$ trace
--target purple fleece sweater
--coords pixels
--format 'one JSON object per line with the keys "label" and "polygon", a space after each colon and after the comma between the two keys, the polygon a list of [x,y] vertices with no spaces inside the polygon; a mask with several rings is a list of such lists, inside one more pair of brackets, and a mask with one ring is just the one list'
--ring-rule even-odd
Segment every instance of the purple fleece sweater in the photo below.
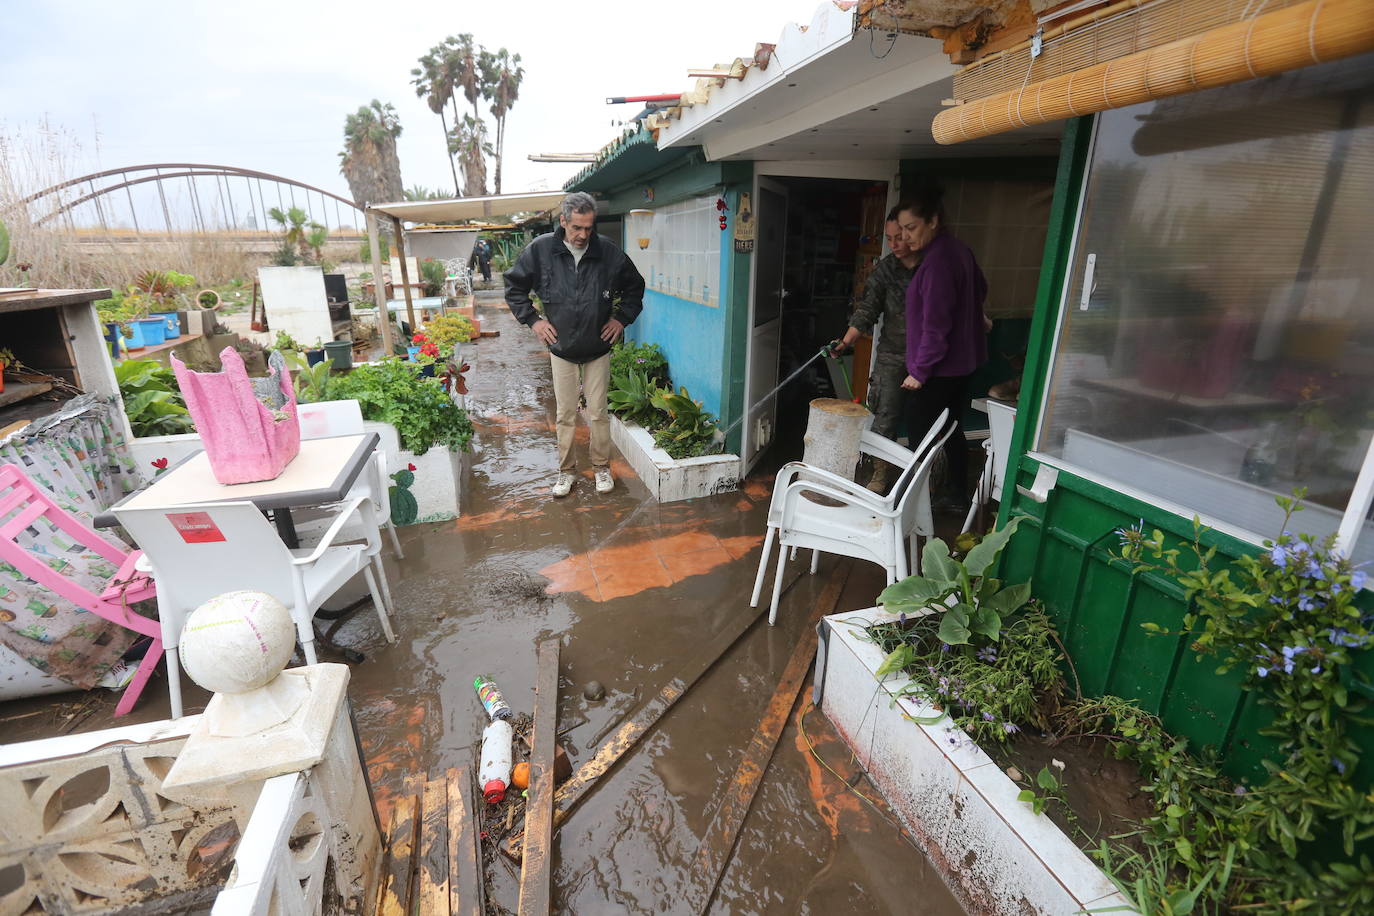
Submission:
{"label": "purple fleece sweater", "polygon": [[970,374],[987,359],[987,347],[983,324],[983,305],[987,292],[987,284],[970,248],[946,232],[942,232],[923,249],[923,260],[906,291],[906,362],[908,373],[923,384],[933,377],[956,377]]}

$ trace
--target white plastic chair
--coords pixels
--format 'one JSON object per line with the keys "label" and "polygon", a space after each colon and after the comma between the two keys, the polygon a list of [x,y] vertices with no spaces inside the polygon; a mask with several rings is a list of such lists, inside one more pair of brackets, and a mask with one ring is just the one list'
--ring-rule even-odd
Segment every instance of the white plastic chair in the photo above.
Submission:
{"label": "white plastic chair", "polygon": [[988,398],[986,404],[989,421],[989,435],[983,444],[986,455],[984,467],[972,498],[969,511],[960,531],[969,531],[977,514],[990,499],[996,499],[999,503],[1003,502],[1010,446],[1017,410],[1015,406]]}
{"label": "white plastic chair", "polygon": [[[862,434],[860,450],[903,468],[891,492],[884,497],[836,474],[795,461],[784,466],[777,476],[769,512],[768,528],[750,605],[757,606],[774,539],[778,542],[779,553],[769,617],[770,626],[775,623],[788,548],[812,548],[811,572],[815,573],[819,551],[848,556],[883,565],[889,585],[908,575],[908,569],[917,570],[916,538],[934,533],[928,497],[928,478],[936,453],[954,429],[944,410],[913,452],[871,431]],[[807,498],[807,494],[824,497],[830,505]]]}
{"label": "white plastic chair", "polygon": [[[247,502],[207,503],[133,509],[116,507],[113,511],[123,527],[140,544],[155,581],[174,718],[182,715],[178,652],[180,634],[191,611],[218,594],[245,589],[268,592],[289,608],[308,664],[317,664],[312,617],[322,604],[361,571],[365,578],[384,633],[389,643],[397,640],[365,544],[334,545],[337,536],[355,513],[371,514],[371,504],[361,496],[348,500],[319,544],[312,549],[289,550],[258,508]],[[188,542],[186,530],[193,523],[199,534]],[[363,530],[377,530],[364,517]]]}
{"label": "white plastic chair", "polygon": [[[360,434],[365,431],[360,404],[356,399],[297,404],[302,440]],[[395,528],[390,517],[388,471],[384,442],[374,452],[366,473],[360,476],[348,493],[349,497],[366,495],[371,501],[379,524],[386,530],[396,557],[403,560],[404,556]],[[357,539],[345,533],[344,540]]]}

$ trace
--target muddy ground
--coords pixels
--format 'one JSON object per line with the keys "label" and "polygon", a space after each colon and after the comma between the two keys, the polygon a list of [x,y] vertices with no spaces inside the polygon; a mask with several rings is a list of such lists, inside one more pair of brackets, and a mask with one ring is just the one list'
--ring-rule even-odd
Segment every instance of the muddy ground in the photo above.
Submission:
{"label": "muddy ground", "polygon": [[[491,292],[478,296],[484,328],[503,332],[469,347],[470,407],[477,430],[460,520],[401,529],[405,559],[385,554],[397,610],[398,645],[386,646],[370,607],[339,624],[337,641],[366,652],[349,685],[379,806],[386,810],[412,780],[474,763],[485,716],[470,684],[477,673],[493,674],[516,711],[531,712],[536,640],[551,634],[563,638],[558,725],[575,766],[591,757],[598,739],[672,678],[685,655],[748,608],[771,489],[769,478],[749,479],[741,491],[667,505],[654,502],[623,460],[615,460],[616,490],[604,498],[594,493],[589,468],[566,500],[549,500],[547,489],[556,465],[548,356]],[[777,627],[757,624],[576,808],[555,839],[554,911],[581,914],[686,912],[687,868],[800,634],[802,618],[819,597],[836,558],[823,558],[817,576],[801,575],[783,600]],[[928,860],[898,831],[888,811],[871,808],[814,757],[797,728],[800,717],[819,756],[847,778],[857,775],[847,750],[819,711],[810,709],[808,688],[783,734],[710,911],[720,913],[960,914]],[[8,741],[108,727],[115,696],[103,692],[0,706],[0,725]],[[856,563],[834,612],[871,606],[883,583],[879,567]],[[491,901],[515,910],[516,872],[497,863],[488,872]],[[167,715],[165,680],[157,677],[129,722]],[[603,701],[584,700],[581,686],[594,678],[607,688]],[[206,696],[187,683],[187,712],[199,711]],[[878,798],[872,784],[856,778],[856,791]],[[806,572],[804,559],[791,564],[792,575]],[[585,426],[578,447],[585,463]]]}

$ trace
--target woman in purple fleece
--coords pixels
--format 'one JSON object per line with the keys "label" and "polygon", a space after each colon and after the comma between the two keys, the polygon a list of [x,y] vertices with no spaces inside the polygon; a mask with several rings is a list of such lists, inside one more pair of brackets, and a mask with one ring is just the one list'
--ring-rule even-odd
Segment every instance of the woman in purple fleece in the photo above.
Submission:
{"label": "woman in purple fleece", "polygon": [[988,287],[971,249],[946,231],[941,189],[927,188],[899,206],[898,221],[907,244],[923,258],[906,292],[907,337],[906,360],[908,375],[901,387],[907,390],[906,415],[909,441],[914,446],[946,407],[957,425],[944,446],[948,464],[945,501],[952,508],[967,507],[967,447],[960,422],[968,403],[969,377],[987,358],[983,305]]}

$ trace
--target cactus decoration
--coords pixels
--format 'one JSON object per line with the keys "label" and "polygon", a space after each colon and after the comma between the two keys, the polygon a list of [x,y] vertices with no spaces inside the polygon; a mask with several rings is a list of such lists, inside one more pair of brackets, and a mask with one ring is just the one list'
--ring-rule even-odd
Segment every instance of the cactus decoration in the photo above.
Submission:
{"label": "cactus decoration", "polygon": [[392,523],[398,526],[404,526],[416,523],[418,516],[418,506],[415,496],[408,490],[414,482],[415,465],[411,464],[406,468],[390,475],[395,484],[389,488],[389,494]]}

